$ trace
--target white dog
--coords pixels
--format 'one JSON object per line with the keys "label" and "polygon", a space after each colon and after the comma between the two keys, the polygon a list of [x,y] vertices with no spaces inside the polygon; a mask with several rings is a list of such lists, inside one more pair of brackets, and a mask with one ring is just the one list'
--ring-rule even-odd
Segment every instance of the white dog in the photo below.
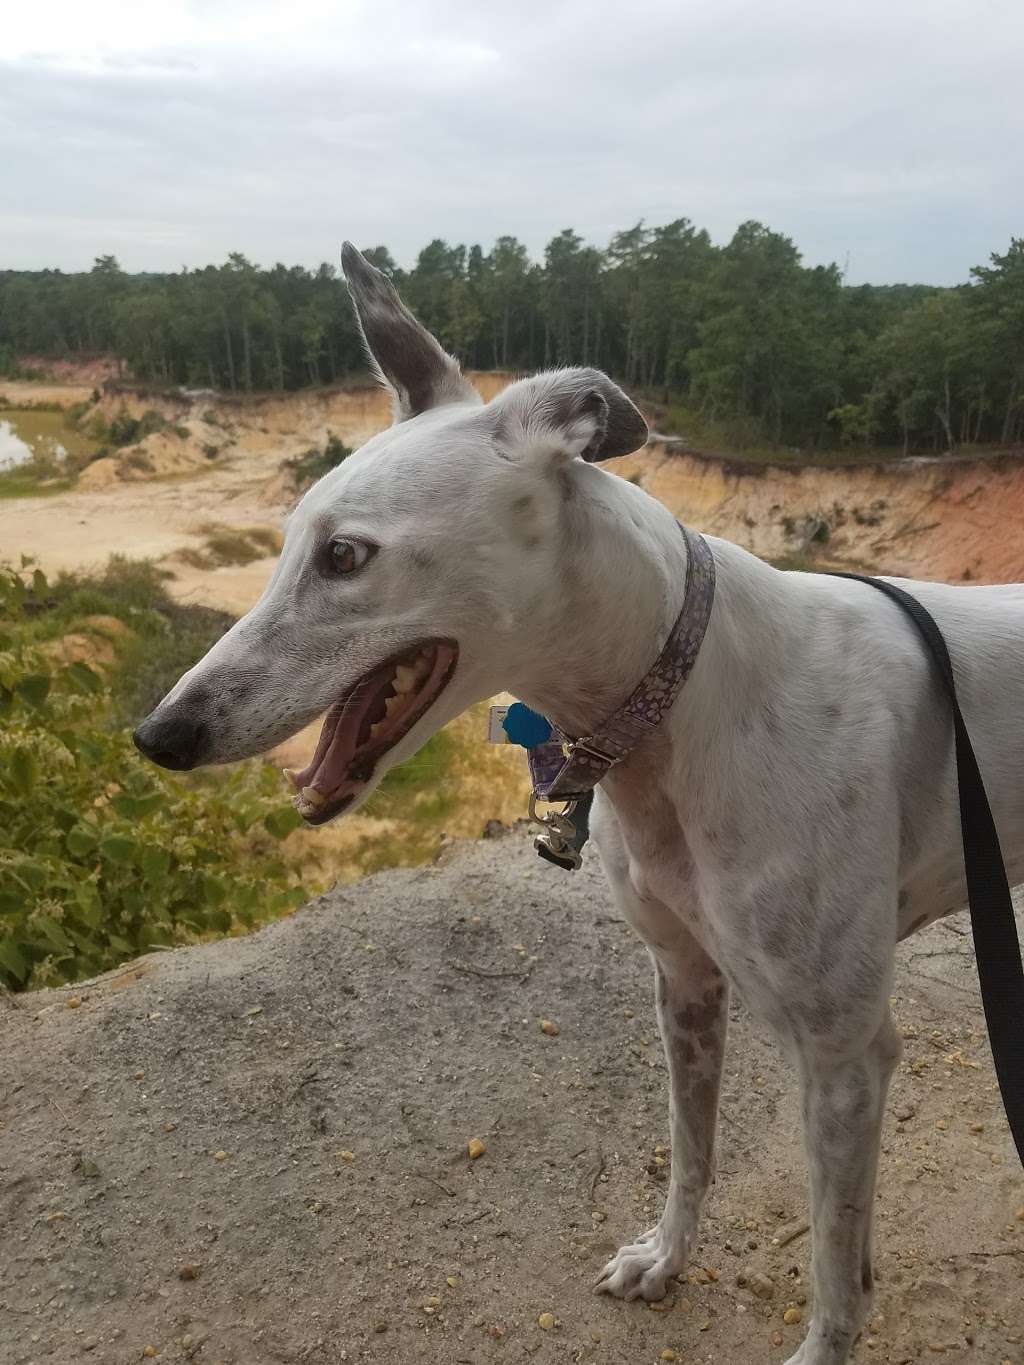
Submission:
{"label": "white dog", "polygon": [[[671,1083],[672,1178],[661,1222],[607,1265],[598,1286],[619,1297],[657,1299],[685,1265],[710,1179],[730,988],[734,988],[795,1061],[801,1088],[813,1203],[814,1319],[794,1363],[843,1365],[867,1310],[872,1288],[871,1222],[880,1127],[887,1084],[901,1050],[888,1005],[896,940],[966,903],[950,713],[929,656],[901,610],[868,585],[824,576],[779,572],[728,542],[711,540],[718,594],[698,661],[668,718],[601,783],[594,813],[594,837],[621,908],[651,951]],[[384,775],[471,703],[508,689],[570,734],[587,734],[625,699],[656,657],[680,609],[687,568],[685,542],[671,513],[639,488],[584,460],[624,454],[644,441],[647,427],[627,397],[599,371],[567,369],[516,382],[485,406],[453,361],[407,312],[387,280],[348,245],[342,259],[372,359],[395,396],[395,423],[309,490],[290,519],[282,556],[263,598],[178,684],[136,732],[140,749],[169,768],[228,762],[266,751],[327,711],[315,758],[295,780],[299,809],[312,824],[359,805]],[[1024,876],[1024,586],[959,588],[912,584],[946,635],[1014,884]]]}

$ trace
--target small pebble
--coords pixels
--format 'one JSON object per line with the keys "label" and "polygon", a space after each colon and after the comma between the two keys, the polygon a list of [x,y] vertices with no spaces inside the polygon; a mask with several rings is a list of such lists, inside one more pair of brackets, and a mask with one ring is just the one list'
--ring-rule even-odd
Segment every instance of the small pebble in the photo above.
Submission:
{"label": "small pebble", "polygon": [[985,1127],[984,1123],[977,1122],[970,1125],[970,1131],[973,1133],[981,1133],[985,1131]]}
{"label": "small pebble", "polygon": [[460,1281],[458,1277],[454,1276],[446,1276],[446,1284],[453,1289],[459,1287]]}
{"label": "small pebble", "polygon": [[346,1149],[339,1152],[338,1156],[342,1161],[350,1162],[355,1160],[355,1152]]}
{"label": "small pebble", "polygon": [[179,1271],[179,1278],[184,1281],[192,1281],[198,1278],[200,1270],[199,1264],[190,1262],[182,1265]]}
{"label": "small pebble", "polygon": [[678,1354],[672,1347],[665,1347],[660,1354],[660,1360],[670,1362],[678,1360]]}
{"label": "small pebble", "polygon": [[546,1331],[553,1329],[555,1325],[555,1315],[549,1311],[544,1311],[538,1317],[537,1322],[539,1327]]}
{"label": "small pebble", "polygon": [[148,1343],[143,1349],[142,1354],[145,1357],[154,1357],[157,1355],[157,1351],[156,1347]]}
{"label": "small pebble", "polygon": [[782,1334],[776,1330],[771,1334],[771,1341],[772,1345],[777,1347],[783,1344]]}
{"label": "small pebble", "polygon": [[783,1316],[783,1320],[786,1325],[796,1325],[802,1321],[802,1313],[800,1309],[795,1307],[791,1307],[786,1310]]}
{"label": "small pebble", "polygon": [[213,1153],[214,1159],[218,1161],[223,1161],[227,1159],[228,1155],[227,1150],[219,1149]]}
{"label": "small pebble", "polygon": [[557,1036],[560,1031],[558,1024],[554,1021],[549,1019],[544,1018],[540,1020],[540,1028],[543,1033],[550,1036]]}
{"label": "small pebble", "polygon": [[81,1004],[81,999],[76,996],[71,996],[67,1002],[67,1007],[70,1009],[78,1008]]}
{"label": "small pebble", "polygon": [[477,1137],[473,1137],[469,1141],[467,1145],[468,1154],[471,1160],[475,1160],[483,1156],[486,1152],[486,1148],[483,1142]]}
{"label": "small pebble", "polygon": [[137,1080],[141,1080],[145,1078],[145,1070],[137,1070],[134,1074],[134,1078]]}
{"label": "small pebble", "polygon": [[177,1126],[175,1122],[169,1121],[163,1125],[163,1130],[165,1133],[169,1133],[175,1130]]}
{"label": "small pebble", "polygon": [[758,1296],[766,1301],[773,1297],[775,1289],[774,1282],[761,1272],[756,1272],[747,1276],[748,1287]]}

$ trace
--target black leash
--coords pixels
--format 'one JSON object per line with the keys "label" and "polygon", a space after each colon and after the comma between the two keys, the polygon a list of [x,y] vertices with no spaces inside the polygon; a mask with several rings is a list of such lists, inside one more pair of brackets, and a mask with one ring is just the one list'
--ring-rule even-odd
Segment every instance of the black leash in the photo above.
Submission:
{"label": "black leash", "polygon": [[916,598],[893,584],[868,576],[851,573],[836,573],[842,577],[866,583],[885,593],[905,611],[921,633],[937,666],[952,707],[955,731],[960,811],[967,886],[977,966],[992,1055],[1006,1115],[1019,1157],[1024,1165],[1024,973],[1009,884],[997,832],[978,763],[958,700],[950,656],[943,636],[931,615]]}

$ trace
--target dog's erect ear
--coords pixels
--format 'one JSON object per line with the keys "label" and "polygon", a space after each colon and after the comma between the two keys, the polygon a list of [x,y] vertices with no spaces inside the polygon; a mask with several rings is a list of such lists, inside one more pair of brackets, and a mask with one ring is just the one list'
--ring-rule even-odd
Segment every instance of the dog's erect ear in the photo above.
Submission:
{"label": "dog's erect ear", "polygon": [[350,243],[345,241],[342,250],[343,269],[370,359],[379,377],[393,393],[395,420],[402,421],[445,403],[482,401],[474,386],[462,375],[457,362],[444,351],[432,335],[420,325],[401,301],[393,284]]}
{"label": "dog's erect ear", "polygon": [[645,419],[625,393],[602,372],[591,368],[573,368],[548,372],[510,385],[489,406],[500,412],[502,434],[509,445],[519,444],[568,456],[581,456],[586,462],[600,461],[628,454],[646,443],[649,431]]}

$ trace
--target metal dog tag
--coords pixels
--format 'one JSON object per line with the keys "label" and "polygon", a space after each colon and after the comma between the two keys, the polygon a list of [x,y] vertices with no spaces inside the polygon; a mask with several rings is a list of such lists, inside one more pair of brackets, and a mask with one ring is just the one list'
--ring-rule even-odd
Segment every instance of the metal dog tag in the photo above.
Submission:
{"label": "metal dog tag", "polygon": [[489,707],[488,733],[488,743],[507,744],[511,742],[507,733],[503,727],[504,722],[509,710],[509,705],[496,704]]}

